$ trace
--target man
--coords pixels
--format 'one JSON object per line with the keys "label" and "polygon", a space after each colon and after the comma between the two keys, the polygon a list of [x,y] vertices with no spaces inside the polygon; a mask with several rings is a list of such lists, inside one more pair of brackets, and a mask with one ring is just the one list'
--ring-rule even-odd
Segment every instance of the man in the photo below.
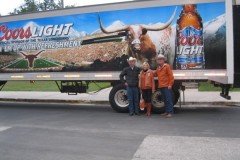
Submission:
{"label": "man", "polygon": [[158,77],[158,87],[160,90],[162,94],[165,105],[165,113],[161,114],[161,115],[166,117],[167,118],[171,118],[173,113],[173,103],[171,90],[174,83],[174,78],[172,70],[169,64],[165,63],[166,59],[163,55],[159,54],[157,58],[157,62],[159,65],[159,66],[156,70],[154,74],[154,75]]}
{"label": "man", "polygon": [[[131,57],[128,59],[129,67],[124,68],[120,75],[120,79],[122,83],[124,83],[127,89],[127,95],[129,103],[129,115],[132,116],[133,116],[135,112],[136,115],[139,115],[139,87],[138,89],[139,80],[140,68],[136,66],[135,67],[136,62],[136,58]],[[125,76],[125,80],[124,78]]]}

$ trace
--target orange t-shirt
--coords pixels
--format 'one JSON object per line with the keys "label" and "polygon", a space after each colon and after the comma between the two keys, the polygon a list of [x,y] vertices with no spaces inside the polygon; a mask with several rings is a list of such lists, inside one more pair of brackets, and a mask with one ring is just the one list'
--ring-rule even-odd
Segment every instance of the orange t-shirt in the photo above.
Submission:
{"label": "orange t-shirt", "polygon": [[174,78],[172,70],[169,64],[164,64],[161,68],[161,66],[158,67],[154,73],[154,76],[157,77],[158,77],[158,88],[168,87],[169,86],[173,86],[174,82]]}

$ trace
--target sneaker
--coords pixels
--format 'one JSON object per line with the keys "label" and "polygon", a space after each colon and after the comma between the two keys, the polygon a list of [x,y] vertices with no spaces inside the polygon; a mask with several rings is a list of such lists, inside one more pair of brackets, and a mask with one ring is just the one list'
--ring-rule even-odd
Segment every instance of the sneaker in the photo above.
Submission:
{"label": "sneaker", "polygon": [[169,113],[164,117],[167,118],[171,118],[173,116],[171,115],[173,114]]}
{"label": "sneaker", "polygon": [[169,114],[166,112],[161,114],[159,115],[161,116],[167,116]]}
{"label": "sneaker", "polygon": [[133,113],[129,113],[129,116],[133,116],[134,114]]}

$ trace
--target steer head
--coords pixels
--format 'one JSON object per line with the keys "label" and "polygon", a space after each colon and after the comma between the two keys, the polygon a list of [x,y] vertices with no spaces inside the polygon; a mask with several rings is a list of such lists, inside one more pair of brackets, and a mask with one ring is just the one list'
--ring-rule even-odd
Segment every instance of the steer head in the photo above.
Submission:
{"label": "steer head", "polygon": [[104,33],[109,34],[111,33],[122,32],[120,34],[124,34],[122,33],[123,31],[124,32],[128,39],[128,41],[132,51],[136,53],[139,53],[141,50],[141,40],[143,36],[147,34],[148,31],[160,31],[166,29],[172,22],[175,16],[176,10],[178,8],[176,8],[171,17],[166,23],[160,26],[148,25],[138,24],[122,26],[117,28],[111,29],[105,29],[103,25],[100,16],[98,16],[98,19],[101,31]]}

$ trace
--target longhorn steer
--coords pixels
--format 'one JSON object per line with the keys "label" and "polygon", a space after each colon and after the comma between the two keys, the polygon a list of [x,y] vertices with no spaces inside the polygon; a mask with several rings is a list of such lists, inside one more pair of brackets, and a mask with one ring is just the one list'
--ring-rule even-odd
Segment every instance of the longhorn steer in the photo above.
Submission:
{"label": "longhorn steer", "polygon": [[[169,27],[175,16],[176,10],[176,8],[171,17],[165,24],[157,25],[152,25],[134,24],[120,27],[112,29],[105,29],[102,23],[100,16],[98,16],[98,19],[101,31],[106,34],[109,34],[119,32],[125,32],[123,33],[127,36],[128,44],[128,55],[137,58],[140,62],[147,61],[150,63],[151,67],[155,67],[155,59],[158,54],[163,54],[167,57],[169,57],[170,51],[166,53],[166,50],[171,50],[170,45],[171,27]],[[164,45],[169,45],[167,46],[162,46]],[[152,31],[153,32],[148,32],[148,31]]]}
{"label": "longhorn steer", "polygon": [[36,58],[39,58],[37,56],[45,50],[42,50],[37,53],[38,54],[32,55],[25,55],[27,54],[21,51],[20,52],[25,58],[26,59],[28,60],[29,67],[32,68],[33,68],[33,63]]}

